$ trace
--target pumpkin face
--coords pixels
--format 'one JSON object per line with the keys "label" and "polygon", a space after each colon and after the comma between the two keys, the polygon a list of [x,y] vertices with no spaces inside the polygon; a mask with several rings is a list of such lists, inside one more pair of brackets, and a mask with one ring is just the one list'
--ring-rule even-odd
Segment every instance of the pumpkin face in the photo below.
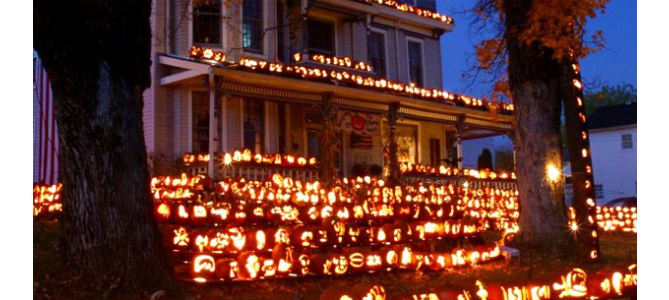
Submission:
{"label": "pumpkin face", "polygon": [[315,274],[320,275],[333,275],[333,262],[324,254],[315,254],[310,257],[310,271]]}
{"label": "pumpkin face", "polygon": [[386,293],[384,287],[380,285],[375,285],[367,283],[360,283],[353,286],[353,291],[359,295],[361,299],[366,300],[386,300]]}
{"label": "pumpkin face", "polygon": [[348,259],[350,267],[355,270],[359,270],[364,268],[366,262],[365,255],[361,252],[354,251],[348,254]]}
{"label": "pumpkin face", "polygon": [[232,280],[237,278],[239,271],[239,266],[238,262],[232,259],[220,259],[216,261],[216,276],[221,279],[226,280]]}
{"label": "pumpkin face", "polygon": [[372,251],[370,251],[365,253],[365,265],[368,270],[372,271],[376,271],[381,269],[383,265],[383,260],[381,256],[378,252]]}
{"label": "pumpkin face", "polygon": [[298,257],[296,263],[293,264],[292,273],[302,276],[306,276],[309,272],[310,268],[310,263],[311,263],[309,255],[303,253],[296,257]]}
{"label": "pumpkin face", "polygon": [[191,277],[195,281],[201,283],[206,282],[214,277],[216,268],[216,264],[214,258],[209,255],[198,255],[193,258],[191,264],[190,271]]}
{"label": "pumpkin face", "polygon": [[293,249],[285,245],[281,244],[277,244],[274,248],[272,252],[272,260],[277,264],[276,267],[278,273],[283,275],[287,274],[291,271],[293,264]]}
{"label": "pumpkin face", "polygon": [[340,275],[345,274],[348,269],[349,264],[347,256],[343,255],[335,255],[331,258],[334,269],[334,273],[338,275]]}
{"label": "pumpkin face", "polygon": [[186,248],[188,247],[190,243],[190,239],[189,235],[187,231],[184,227],[181,227],[173,231],[174,237],[173,236],[172,246],[177,249],[182,248]]}
{"label": "pumpkin face", "polygon": [[238,258],[238,262],[240,270],[239,275],[239,279],[254,279],[258,277],[261,267],[261,261],[259,257],[253,253],[249,252],[246,252],[241,254]]}
{"label": "pumpkin face", "polygon": [[169,221],[171,214],[171,210],[169,205],[165,203],[162,203],[157,206],[156,211],[156,215],[159,221]]}

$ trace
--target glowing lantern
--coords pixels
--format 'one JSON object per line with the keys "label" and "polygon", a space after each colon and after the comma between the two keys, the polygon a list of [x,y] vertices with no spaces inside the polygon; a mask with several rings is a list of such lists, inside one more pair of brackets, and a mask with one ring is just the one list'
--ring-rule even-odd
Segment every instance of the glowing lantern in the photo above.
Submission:
{"label": "glowing lantern", "polygon": [[277,244],[274,248],[272,252],[272,259],[277,265],[276,269],[279,274],[287,274],[291,271],[293,264],[293,249],[285,245],[281,244]]}
{"label": "glowing lantern", "polygon": [[251,252],[245,252],[240,255],[238,259],[238,263],[240,267],[239,277],[242,279],[255,279],[259,274],[261,266],[261,262],[258,256]]}
{"label": "glowing lantern", "polygon": [[201,283],[203,283],[211,279],[215,273],[216,268],[216,264],[214,258],[209,255],[198,255],[193,258],[191,263],[190,274],[194,281]]}
{"label": "glowing lantern", "polygon": [[239,266],[238,262],[232,259],[220,259],[216,261],[216,270],[215,272],[217,277],[226,280],[231,280],[236,279],[239,273]]}
{"label": "glowing lantern", "polygon": [[377,285],[366,283],[360,283],[353,286],[353,291],[359,295],[361,299],[368,300],[386,300],[386,294],[385,290],[382,285]]}
{"label": "glowing lantern", "polygon": [[164,203],[161,203],[156,209],[159,221],[160,220],[165,221],[169,220],[171,214],[171,210],[168,204]]}

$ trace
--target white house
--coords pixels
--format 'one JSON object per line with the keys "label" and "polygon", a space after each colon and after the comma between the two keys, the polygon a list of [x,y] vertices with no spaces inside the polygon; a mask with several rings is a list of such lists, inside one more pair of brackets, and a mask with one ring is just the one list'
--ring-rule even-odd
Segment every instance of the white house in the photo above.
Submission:
{"label": "white house", "polygon": [[617,198],[636,196],[637,192],[637,107],[636,102],[628,105],[618,105],[599,108],[589,117],[589,129],[595,185],[595,189],[598,205]]}

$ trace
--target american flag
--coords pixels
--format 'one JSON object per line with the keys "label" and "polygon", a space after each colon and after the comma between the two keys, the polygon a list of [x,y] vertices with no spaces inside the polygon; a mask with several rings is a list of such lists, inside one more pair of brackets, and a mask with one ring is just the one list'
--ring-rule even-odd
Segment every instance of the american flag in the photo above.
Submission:
{"label": "american flag", "polygon": [[58,183],[58,146],[57,127],[54,114],[54,106],[53,93],[50,84],[49,78],[44,68],[40,59],[34,53],[33,62],[33,149],[33,181],[38,183],[53,184]]}
{"label": "american flag", "polygon": [[356,149],[372,149],[373,147],[373,140],[371,135],[363,134],[358,134],[354,132],[352,132],[350,136],[350,140],[351,148]]}

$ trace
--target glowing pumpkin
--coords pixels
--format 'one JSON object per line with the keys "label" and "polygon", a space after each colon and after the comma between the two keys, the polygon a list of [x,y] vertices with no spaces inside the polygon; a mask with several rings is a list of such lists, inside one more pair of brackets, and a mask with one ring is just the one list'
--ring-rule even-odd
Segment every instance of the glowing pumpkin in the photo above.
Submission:
{"label": "glowing pumpkin", "polygon": [[209,255],[198,255],[193,257],[190,266],[190,274],[194,281],[201,283],[206,282],[214,277],[216,268],[216,263],[213,257]]}
{"label": "glowing pumpkin", "polygon": [[216,270],[215,272],[217,277],[224,280],[232,280],[236,279],[239,273],[239,266],[238,262],[232,259],[220,259],[216,261]]}

